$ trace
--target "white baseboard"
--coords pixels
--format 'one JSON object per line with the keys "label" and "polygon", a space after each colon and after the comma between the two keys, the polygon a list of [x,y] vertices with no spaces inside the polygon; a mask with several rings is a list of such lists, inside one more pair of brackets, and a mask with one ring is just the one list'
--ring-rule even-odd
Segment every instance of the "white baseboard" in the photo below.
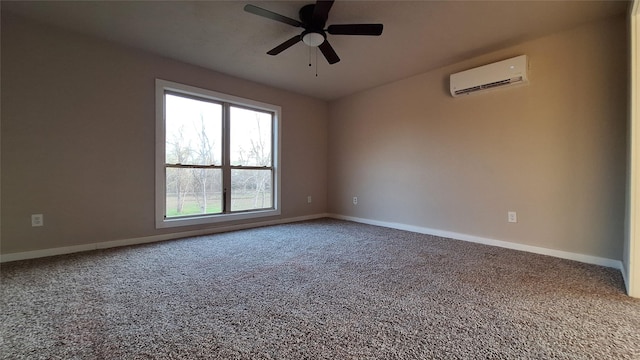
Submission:
{"label": "white baseboard", "polygon": [[329,214],[323,213],[297,217],[272,220],[212,228],[182,232],[125,239],[103,242],[39,250],[15,253],[4,254],[0,254],[0,263],[60,255],[94,250],[156,242],[176,239],[194,236],[198,236],[253,228],[272,225],[284,224],[329,217]]}
{"label": "white baseboard", "polygon": [[[626,266],[624,262],[622,262],[621,265],[621,272],[625,286],[626,293],[632,296],[630,292],[630,283],[628,282],[628,278],[629,270],[627,266]],[[636,297],[638,296],[633,296]]]}
{"label": "white baseboard", "polygon": [[373,220],[336,214],[322,213],[291,218],[278,219],[244,224],[158,235],[71,246],[7,254],[0,254],[0,263],[59,255],[88,251],[92,250],[134,245],[170,240],[194,236],[198,236],[259,227],[304,221],[328,217],[338,219],[414,232],[499,247],[545,255],[613,268],[620,270],[627,285],[627,281],[622,262],[618,260],[527,245],[447,231],[398,223]]}
{"label": "white baseboard", "polygon": [[510,242],[471,235],[416,226],[398,223],[373,220],[336,214],[327,215],[332,218],[396,229],[431,235],[493,246],[528,252],[576,261],[591,264],[618,269],[624,274],[622,261],[618,260],[552,249]]}

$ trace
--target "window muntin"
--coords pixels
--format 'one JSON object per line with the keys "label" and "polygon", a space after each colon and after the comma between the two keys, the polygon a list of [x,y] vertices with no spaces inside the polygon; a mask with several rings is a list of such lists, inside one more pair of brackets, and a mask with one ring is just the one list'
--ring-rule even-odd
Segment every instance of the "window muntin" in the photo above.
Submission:
{"label": "window muntin", "polygon": [[157,154],[158,161],[156,175],[156,227],[178,226],[279,215],[279,201],[278,134],[279,107],[162,80],[156,80],[157,116]]}

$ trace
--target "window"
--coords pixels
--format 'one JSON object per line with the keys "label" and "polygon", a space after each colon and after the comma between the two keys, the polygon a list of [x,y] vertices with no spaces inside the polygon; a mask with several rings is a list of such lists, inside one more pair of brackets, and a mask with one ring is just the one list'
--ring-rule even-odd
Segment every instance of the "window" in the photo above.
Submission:
{"label": "window", "polygon": [[163,80],[156,79],[156,115],[157,119],[156,164],[156,228],[182,226],[279,215],[279,195],[278,136],[280,107]]}

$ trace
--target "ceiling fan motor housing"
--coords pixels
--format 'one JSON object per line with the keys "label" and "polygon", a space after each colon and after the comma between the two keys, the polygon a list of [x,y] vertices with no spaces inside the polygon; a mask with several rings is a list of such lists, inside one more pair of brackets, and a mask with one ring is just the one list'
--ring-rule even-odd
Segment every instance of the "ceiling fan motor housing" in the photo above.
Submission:
{"label": "ceiling fan motor housing", "polygon": [[[299,11],[299,16],[303,26],[306,30],[318,32],[322,31],[326,23],[327,18],[315,19],[313,17],[316,5],[314,4],[309,4],[302,7]],[[316,23],[314,25],[314,19]]]}
{"label": "ceiling fan motor housing", "polygon": [[314,19],[313,17],[316,5],[314,4],[309,4],[302,7],[299,11],[299,17],[305,30],[300,36],[302,41],[307,45],[312,47],[316,47],[322,44],[326,39],[326,34],[323,28],[326,22],[326,19],[322,19],[319,23],[314,23]]}

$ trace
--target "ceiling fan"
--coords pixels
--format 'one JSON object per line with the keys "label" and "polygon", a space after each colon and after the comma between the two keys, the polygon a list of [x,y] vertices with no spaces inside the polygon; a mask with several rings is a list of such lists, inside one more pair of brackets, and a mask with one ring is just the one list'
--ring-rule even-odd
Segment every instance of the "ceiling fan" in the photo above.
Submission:
{"label": "ceiling fan", "polygon": [[325,29],[326,22],[328,18],[328,14],[333,4],[333,0],[319,0],[314,4],[309,4],[302,7],[299,11],[300,21],[284,16],[250,4],[245,6],[244,10],[248,12],[296,27],[300,27],[304,29],[301,34],[295,36],[286,41],[267,52],[270,55],[276,55],[301,41],[311,47],[318,47],[330,65],[341,61],[333,48],[329,43],[327,39],[327,34],[336,35],[361,35],[378,36],[382,34],[383,24],[346,24],[330,25]]}

